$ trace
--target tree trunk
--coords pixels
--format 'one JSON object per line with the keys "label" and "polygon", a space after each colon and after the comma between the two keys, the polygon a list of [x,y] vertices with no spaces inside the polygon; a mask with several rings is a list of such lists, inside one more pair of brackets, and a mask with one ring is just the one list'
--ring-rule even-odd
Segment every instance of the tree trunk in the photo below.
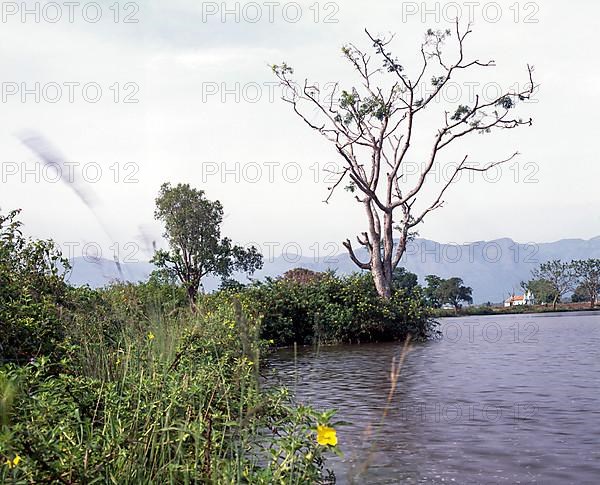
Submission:
{"label": "tree trunk", "polygon": [[[392,232],[386,230],[383,235],[384,239],[382,249],[381,232],[381,224],[377,209],[373,204],[372,200],[367,198],[364,202],[369,224],[367,234],[365,234],[367,246],[370,252],[370,269],[376,289],[380,297],[387,300],[391,297],[391,275],[390,268],[386,268],[386,255],[388,252],[389,239],[393,236]],[[390,220],[390,230],[391,228],[391,218]]]}
{"label": "tree trunk", "polygon": [[553,310],[556,310],[557,305],[558,297],[555,297],[553,301]]}
{"label": "tree trunk", "polygon": [[196,310],[196,304],[198,289],[198,287],[192,284],[187,286],[187,292],[191,309],[194,311]]}
{"label": "tree trunk", "polygon": [[385,273],[381,267],[381,264],[377,265],[373,265],[373,268],[371,272],[376,289],[380,297],[387,300],[391,298],[391,279],[386,278]]}
{"label": "tree trunk", "polygon": [[382,294],[383,298],[388,299],[391,297],[391,287],[393,271],[394,270],[392,261],[393,257],[394,244],[393,237],[393,222],[391,213],[384,213],[383,232],[383,253],[382,262],[385,284],[385,292]]}

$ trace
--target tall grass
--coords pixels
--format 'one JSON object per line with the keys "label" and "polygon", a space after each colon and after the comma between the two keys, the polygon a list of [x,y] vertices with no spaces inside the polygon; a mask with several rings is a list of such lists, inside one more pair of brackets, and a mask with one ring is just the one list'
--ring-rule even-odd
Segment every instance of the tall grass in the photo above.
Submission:
{"label": "tall grass", "polygon": [[285,389],[262,390],[259,385],[259,361],[265,345],[258,338],[259,320],[252,317],[236,299],[209,309],[200,307],[199,313],[183,311],[168,315],[150,312],[115,332],[112,326],[89,315],[74,319],[70,338],[65,344],[67,357],[58,362],[41,357],[24,366],[6,365],[0,373],[0,483],[106,483],[119,484],[182,483],[279,483],[283,484],[322,483],[333,479],[324,468],[324,455],[329,450],[315,441],[316,424],[328,425],[333,413],[319,413],[307,407],[294,405]]}

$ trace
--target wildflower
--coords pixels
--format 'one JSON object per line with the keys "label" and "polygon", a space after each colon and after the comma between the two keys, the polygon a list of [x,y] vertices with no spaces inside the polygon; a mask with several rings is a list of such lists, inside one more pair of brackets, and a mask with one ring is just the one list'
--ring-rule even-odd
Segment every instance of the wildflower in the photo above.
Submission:
{"label": "wildflower", "polygon": [[317,440],[318,444],[324,446],[328,445],[335,446],[337,445],[337,441],[336,430],[330,427],[319,425],[317,427]]}
{"label": "wildflower", "polygon": [[9,468],[14,468],[18,465],[21,460],[21,457],[18,455],[17,454],[13,460],[8,459],[6,463],[7,464]]}
{"label": "wildflower", "polygon": [[147,336],[148,340],[153,340],[155,337],[155,335],[151,332],[149,332]]}

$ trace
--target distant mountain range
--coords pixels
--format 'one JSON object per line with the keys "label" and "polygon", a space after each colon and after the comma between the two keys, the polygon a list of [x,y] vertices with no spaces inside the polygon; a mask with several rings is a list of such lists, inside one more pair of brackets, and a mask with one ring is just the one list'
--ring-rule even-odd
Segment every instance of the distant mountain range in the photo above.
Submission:
{"label": "distant mountain range", "polygon": [[[424,239],[416,239],[410,245],[401,263],[406,269],[418,275],[420,281],[424,283],[424,277],[429,274],[435,274],[445,278],[456,276],[461,277],[467,285],[473,288],[474,303],[501,302],[510,294],[520,292],[520,282],[530,278],[531,270],[541,263],[553,259],[568,261],[575,259],[600,258],[600,236],[589,240],[575,239],[565,239],[550,243],[538,243],[522,244],[506,238],[489,241],[480,241],[468,244],[444,244]],[[347,254],[343,253],[332,257],[316,258],[285,254],[270,260],[265,260],[263,269],[253,275],[252,280],[279,276],[291,268],[302,267],[316,271],[335,270],[340,274],[348,274],[357,270]],[[100,287],[121,278],[118,268],[114,262],[106,259],[75,258],[72,262],[73,268],[69,281],[75,285],[89,285],[93,287]],[[121,263],[122,279],[134,282],[145,280],[153,269],[151,263]],[[210,291],[217,288],[219,283],[218,278],[205,278],[204,289]],[[366,250],[357,250],[359,259],[366,260]],[[244,275],[236,275],[239,281],[248,281]]]}

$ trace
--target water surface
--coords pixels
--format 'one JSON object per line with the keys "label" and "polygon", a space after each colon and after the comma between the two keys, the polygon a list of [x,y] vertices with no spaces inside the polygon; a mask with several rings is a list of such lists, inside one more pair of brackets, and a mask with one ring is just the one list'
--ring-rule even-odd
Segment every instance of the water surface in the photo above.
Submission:
{"label": "water surface", "polygon": [[442,336],[439,340],[414,345],[407,357],[386,420],[381,424],[390,385],[391,359],[401,351],[401,344],[322,347],[318,349],[281,350],[271,360],[279,379],[293,390],[300,401],[311,403],[318,408],[338,408],[338,418],[352,423],[337,430],[344,459],[333,458],[329,463],[336,473],[339,483],[380,484],[392,483],[523,484],[600,484],[600,312],[488,316],[444,319],[441,324]]}

